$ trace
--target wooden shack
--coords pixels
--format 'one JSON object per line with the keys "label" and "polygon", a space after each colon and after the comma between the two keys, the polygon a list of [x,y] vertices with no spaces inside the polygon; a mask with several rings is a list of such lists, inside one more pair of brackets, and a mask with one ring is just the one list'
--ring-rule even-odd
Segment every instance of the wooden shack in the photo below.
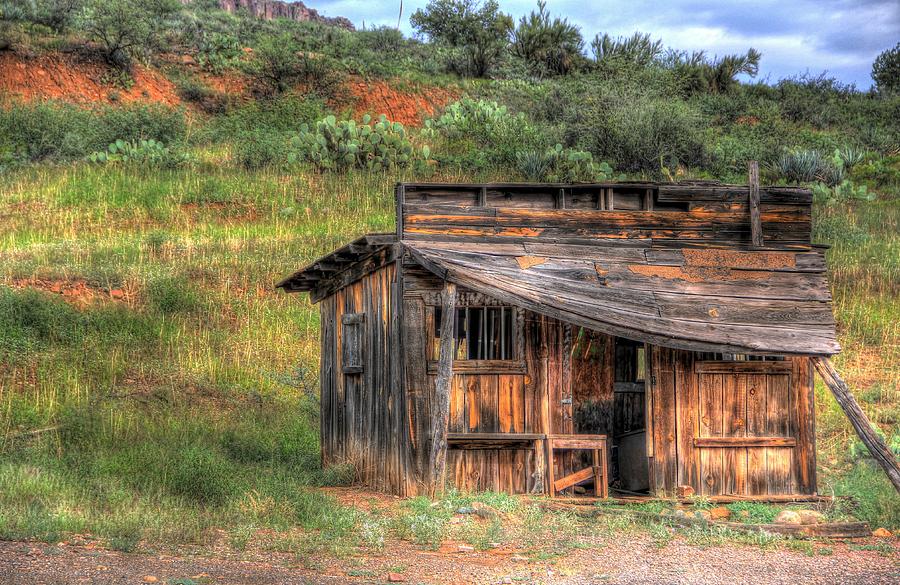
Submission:
{"label": "wooden shack", "polygon": [[811,194],[805,189],[711,184],[606,183],[602,184],[399,184],[396,190],[397,232],[362,236],[283,280],[278,286],[288,292],[308,292],[321,310],[321,443],[323,463],[351,462],[364,485],[401,495],[427,494],[448,485],[467,490],[550,493],[571,492],[580,484],[591,494],[617,493],[668,495],[689,485],[696,494],[748,496],[816,493],[815,425],[812,357],[838,353],[823,247],[811,243]]}

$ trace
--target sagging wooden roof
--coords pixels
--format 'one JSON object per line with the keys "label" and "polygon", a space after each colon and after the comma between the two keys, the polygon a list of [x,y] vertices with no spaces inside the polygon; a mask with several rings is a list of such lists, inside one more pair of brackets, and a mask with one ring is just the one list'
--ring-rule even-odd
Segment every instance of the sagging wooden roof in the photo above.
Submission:
{"label": "sagging wooden roof", "polygon": [[589,245],[543,243],[480,243],[417,240],[403,244],[421,264],[440,277],[517,306],[606,333],[680,349],[721,352],[831,355],[838,352],[822,249],[814,248],[807,251],[747,251],[689,248],[663,250],[617,242]]}
{"label": "sagging wooden roof", "polygon": [[312,263],[277,285],[288,291],[310,291],[315,302],[406,252],[435,274],[469,288],[531,310],[616,335],[677,348],[702,351],[831,355],[838,352],[823,248],[811,245],[811,192],[793,187],[762,187],[709,183],[621,183],[589,184],[398,184],[397,192],[398,235],[375,234],[361,238]]}

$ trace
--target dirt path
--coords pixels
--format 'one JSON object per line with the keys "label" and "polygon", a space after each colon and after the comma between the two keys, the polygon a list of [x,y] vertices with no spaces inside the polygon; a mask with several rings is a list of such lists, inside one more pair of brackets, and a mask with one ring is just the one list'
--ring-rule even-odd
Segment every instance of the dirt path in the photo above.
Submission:
{"label": "dirt path", "polygon": [[390,544],[383,553],[338,559],[306,559],[302,565],[291,555],[275,554],[215,557],[198,554],[179,556],[123,553],[78,546],[65,546],[15,542],[0,542],[0,583],[21,585],[165,583],[172,585],[239,585],[385,583],[391,571],[405,583],[454,584],[472,583],[599,584],[715,584],[724,583],[797,584],[864,583],[868,585],[900,582],[899,556],[885,557],[873,551],[852,550],[843,544],[833,545],[831,555],[808,556],[798,552],[740,547],[698,547],[675,541],[660,549],[645,537],[631,536],[618,541],[598,543],[598,547],[576,551],[564,557],[546,561],[525,561],[503,552],[458,552],[454,546],[445,546],[439,551],[425,551],[403,543]]}

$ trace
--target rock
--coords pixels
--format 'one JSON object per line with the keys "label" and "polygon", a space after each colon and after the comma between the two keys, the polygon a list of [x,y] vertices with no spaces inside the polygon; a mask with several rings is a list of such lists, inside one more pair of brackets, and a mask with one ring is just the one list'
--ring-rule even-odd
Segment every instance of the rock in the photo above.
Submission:
{"label": "rock", "polygon": [[401,575],[397,573],[388,573],[387,577],[387,581],[393,583],[398,583],[405,582],[405,578]]}
{"label": "rock", "polygon": [[696,510],[694,513],[695,518],[704,520],[708,522],[711,518],[710,511],[706,510]]}
{"label": "rock", "polygon": [[824,514],[813,510],[798,510],[797,512],[803,525],[809,525],[823,523],[826,521]]}
{"label": "rock", "polygon": [[465,506],[457,509],[456,513],[459,514],[475,514],[477,510],[473,507],[469,506]]}
{"label": "rock", "polygon": [[681,485],[676,487],[676,496],[681,498],[693,496],[695,492],[691,486],[687,485]]}
{"label": "rock", "polygon": [[884,538],[890,538],[894,536],[887,528],[880,527],[873,531],[872,534],[873,537]]}
{"label": "rock", "polygon": [[124,298],[125,295],[123,290],[119,289],[112,289],[110,292],[110,296],[114,299],[120,299]]}
{"label": "rock", "polygon": [[467,545],[459,545],[457,550],[459,551],[457,552],[474,552],[474,547]]}
{"label": "rock", "polygon": [[474,508],[474,513],[483,518],[488,519],[492,519],[496,518],[498,514],[494,509],[487,505],[480,502],[472,502],[472,508]]}
{"label": "rock", "polygon": [[687,518],[687,514],[684,510],[680,509],[676,509],[672,514],[674,517],[682,519]]}
{"label": "rock", "polygon": [[778,524],[797,525],[803,524],[800,515],[796,511],[792,510],[781,510],[774,520],[774,523]]}
{"label": "rock", "polygon": [[722,520],[727,519],[731,516],[731,512],[728,508],[721,506],[710,509],[710,518],[713,520]]}
{"label": "rock", "polygon": [[145,583],[154,583],[158,582],[158,578],[152,575],[147,575],[143,577],[142,581]]}
{"label": "rock", "polygon": [[306,6],[301,1],[287,2],[280,0],[219,0],[218,4],[220,9],[230,13],[234,13],[240,10],[245,10],[257,18],[268,20],[283,18],[299,22],[310,21],[343,28],[350,30],[355,30],[351,21],[344,17],[325,17],[315,10]]}
{"label": "rock", "polygon": [[512,555],[509,559],[513,562],[527,562],[528,560],[527,558],[521,555]]}

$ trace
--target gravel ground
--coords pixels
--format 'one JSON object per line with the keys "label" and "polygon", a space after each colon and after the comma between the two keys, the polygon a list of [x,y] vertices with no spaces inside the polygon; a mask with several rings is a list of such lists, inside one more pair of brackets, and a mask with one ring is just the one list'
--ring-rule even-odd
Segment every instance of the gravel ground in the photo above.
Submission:
{"label": "gravel ground", "polygon": [[701,548],[676,540],[659,549],[647,537],[629,536],[614,542],[606,541],[594,548],[577,550],[564,557],[548,561],[529,562],[514,558],[513,551],[461,552],[450,542],[437,551],[425,551],[404,543],[392,543],[379,555],[357,555],[344,559],[309,559],[299,566],[294,556],[275,553],[249,553],[240,558],[216,553],[175,555],[130,554],[81,546],[12,542],[0,542],[0,583],[22,585],[119,584],[134,583],[238,585],[385,583],[391,570],[397,572],[404,583],[465,584],[519,583],[583,585],[590,584],[799,584],[864,583],[868,585],[900,583],[900,552],[895,543],[894,556],[885,556],[873,551],[852,550],[844,544],[829,545],[831,555],[808,556],[799,552],[733,546]]}

